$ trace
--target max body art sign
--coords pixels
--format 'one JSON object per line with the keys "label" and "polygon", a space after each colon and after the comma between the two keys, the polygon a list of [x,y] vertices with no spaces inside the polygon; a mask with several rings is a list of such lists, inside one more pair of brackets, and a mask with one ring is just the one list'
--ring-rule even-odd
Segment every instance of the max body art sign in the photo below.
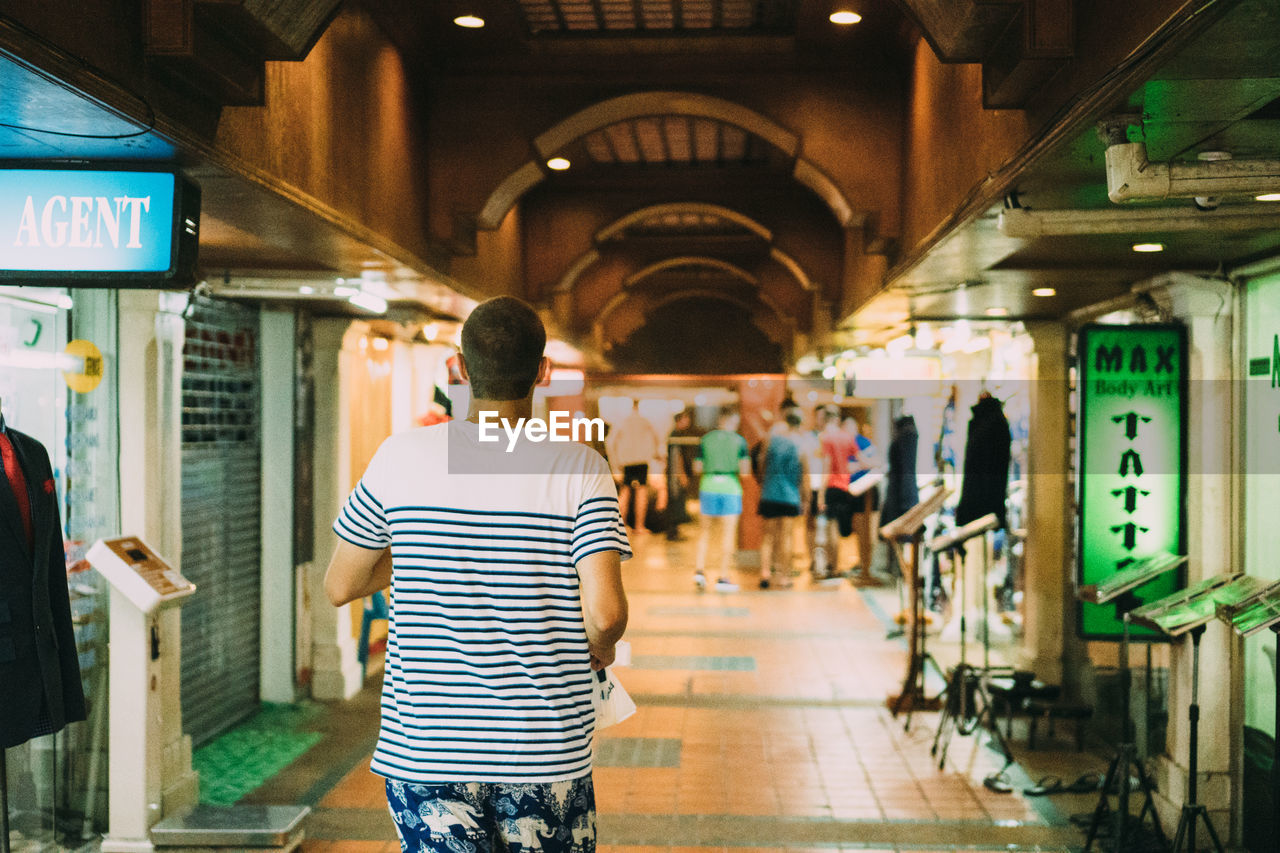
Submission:
{"label": "max body art sign", "polygon": [[[1096,584],[1133,563],[1158,552],[1184,554],[1184,518],[1186,422],[1186,333],[1181,326],[1159,325],[1108,326],[1096,325],[1081,329],[1077,349],[1079,361],[1079,458],[1078,477],[1079,517],[1078,578],[1081,585]],[[1081,602],[1079,628],[1084,638],[1119,638],[1123,628],[1114,606]],[[1169,595],[1183,585],[1182,572],[1169,573],[1134,591],[1140,601],[1147,602]],[[1155,632],[1133,625],[1133,637],[1155,637]]]}
{"label": "max body art sign", "polygon": [[20,278],[22,273],[133,273],[166,274],[174,267],[179,224],[176,209],[179,182],[174,172],[116,171],[95,171],[68,169],[0,169],[0,274]]}

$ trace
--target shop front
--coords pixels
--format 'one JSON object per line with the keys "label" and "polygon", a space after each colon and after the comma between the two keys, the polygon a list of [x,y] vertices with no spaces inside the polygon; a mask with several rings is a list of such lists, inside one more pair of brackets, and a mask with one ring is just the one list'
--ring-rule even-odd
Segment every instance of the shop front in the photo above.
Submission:
{"label": "shop front", "polygon": [[[73,849],[104,827],[106,812],[106,702],[108,609],[106,584],[84,561],[85,550],[96,540],[119,529],[119,495],[116,469],[118,378],[116,363],[115,297],[110,291],[6,285],[0,287],[0,404],[6,429],[22,432],[44,447],[51,462],[53,487],[65,537],[65,584],[88,718],[53,734],[29,737],[34,732],[3,731],[11,836],[18,842],[56,842]],[[0,645],[19,646],[21,640],[0,634]],[[8,601],[6,611],[23,603]]]}
{"label": "shop front", "polygon": [[[193,261],[198,195],[174,170],[34,168],[0,169],[0,324],[0,408],[11,445],[27,448],[15,472],[6,468],[6,514],[5,533],[23,530],[26,516],[32,519],[33,536],[56,543],[56,557],[40,563],[34,546],[23,548],[18,537],[5,545],[6,590],[33,589],[33,596],[0,596],[0,667],[8,666],[4,681],[32,663],[43,625],[31,636],[19,636],[23,626],[38,625],[42,595],[35,595],[32,580],[47,577],[56,636],[74,637],[74,649],[56,648],[72,672],[78,663],[79,685],[62,684],[60,695],[48,690],[48,676],[31,675],[21,682],[47,688],[34,723],[22,715],[5,715],[2,739],[8,837],[15,849],[37,849],[50,844],[73,850],[91,841],[107,826],[109,589],[84,557],[95,540],[120,534],[126,491],[136,491],[145,467],[132,474],[122,456],[122,406],[142,405],[145,420],[144,376],[121,368],[120,289],[161,286],[180,277]],[[34,446],[48,456],[52,478],[34,483],[28,473],[39,469]],[[48,495],[57,515],[36,509]],[[59,601],[69,602],[69,617],[63,617]]]}
{"label": "shop front", "polygon": [[[1244,318],[1241,357],[1244,376],[1244,526],[1245,572],[1270,581],[1280,581],[1280,527],[1275,523],[1280,511],[1280,269],[1273,263],[1270,271],[1246,278],[1243,290]],[[1276,634],[1265,630],[1244,641],[1243,791],[1244,840],[1249,850],[1276,849],[1273,761],[1276,732],[1277,660]]]}

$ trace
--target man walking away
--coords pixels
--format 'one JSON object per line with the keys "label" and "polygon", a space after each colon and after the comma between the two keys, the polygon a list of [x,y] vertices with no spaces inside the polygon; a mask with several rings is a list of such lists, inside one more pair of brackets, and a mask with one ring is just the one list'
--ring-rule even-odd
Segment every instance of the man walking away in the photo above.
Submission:
{"label": "man walking away", "polygon": [[628,505],[634,509],[634,531],[644,531],[648,504],[648,482],[651,464],[660,458],[660,440],[656,430],[646,417],[640,415],[633,399],[629,414],[610,432],[606,440],[607,455],[619,488],[620,511],[624,520],[628,518]]}
{"label": "man walking away", "polygon": [[722,592],[734,592],[740,587],[730,579],[736,553],[738,523],[742,510],[742,493],[741,478],[750,473],[750,459],[746,441],[737,431],[741,418],[735,408],[727,407],[721,411],[717,428],[703,436],[700,443],[700,457],[694,462],[695,470],[700,476],[700,529],[695,555],[695,584],[700,589],[706,589],[707,582],[705,570],[713,526],[720,525],[720,573],[715,589]]}
{"label": "man walking away", "polygon": [[404,851],[476,851],[540,849],[549,853],[592,853],[595,848],[595,808],[591,774],[594,672],[611,662],[628,617],[619,561],[631,556],[608,466],[599,454],[577,443],[521,440],[509,451],[506,440],[494,441],[478,428],[481,412],[514,422],[531,416],[533,387],[549,368],[543,325],[527,303],[503,296],[477,306],[462,328],[462,369],[472,388],[468,418],[400,433],[383,442],[333,525],[340,538],[325,579],[327,596],[337,606],[391,585],[393,598],[382,699],[382,722],[371,770],[385,779],[388,802]]}

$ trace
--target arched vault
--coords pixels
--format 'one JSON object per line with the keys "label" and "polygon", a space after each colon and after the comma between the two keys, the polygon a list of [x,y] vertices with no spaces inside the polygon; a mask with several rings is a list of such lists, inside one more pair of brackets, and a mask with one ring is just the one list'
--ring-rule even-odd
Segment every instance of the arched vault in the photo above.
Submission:
{"label": "arched vault", "polygon": [[476,218],[477,227],[484,230],[496,230],[521,197],[546,177],[545,162],[568,145],[598,130],[621,121],[652,116],[683,116],[709,119],[733,125],[771,145],[791,161],[791,177],[800,184],[807,187],[823,200],[841,227],[854,226],[860,218],[840,189],[820,167],[804,156],[799,136],[761,113],[731,101],[704,94],[666,91],[629,94],[602,101],[577,112],[556,124],[533,140],[536,159],[531,159],[510,173],[489,195]]}

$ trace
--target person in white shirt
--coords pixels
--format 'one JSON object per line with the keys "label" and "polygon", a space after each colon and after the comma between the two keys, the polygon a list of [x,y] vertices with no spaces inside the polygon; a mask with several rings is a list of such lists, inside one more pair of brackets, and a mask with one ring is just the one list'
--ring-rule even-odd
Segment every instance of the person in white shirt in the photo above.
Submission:
{"label": "person in white shirt", "polygon": [[657,431],[647,418],[640,415],[633,399],[630,413],[611,430],[606,439],[607,456],[619,489],[619,501],[621,517],[627,520],[629,507],[634,507],[634,531],[644,531],[648,504],[648,480],[653,463],[661,463],[662,447]]}
{"label": "person in white shirt", "polygon": [[393,434],[381,445],[333,526],[340,539],[325,578],[326,594],[335,606],[357,600],[391,585],[393,601],[382,695],[382,723],[370,769],[386,779],[387,800],[404,849],[428,853],[489,848],[494,842],[514,850],[534,836],[545,853],[587,853],[595,849],[595,804],[591,768],[595,716],[591,696],[600,669],[611,663],[628,618],[619,562],[631,556],[608,466],[600,454],[577,442],[487,441],[480,424],[483,418],[530,419],[534,384],[549,371],[543,326],[531,306],[509,296],[477,305],[462,328],[461,364],[473,392],[468,418]]}

